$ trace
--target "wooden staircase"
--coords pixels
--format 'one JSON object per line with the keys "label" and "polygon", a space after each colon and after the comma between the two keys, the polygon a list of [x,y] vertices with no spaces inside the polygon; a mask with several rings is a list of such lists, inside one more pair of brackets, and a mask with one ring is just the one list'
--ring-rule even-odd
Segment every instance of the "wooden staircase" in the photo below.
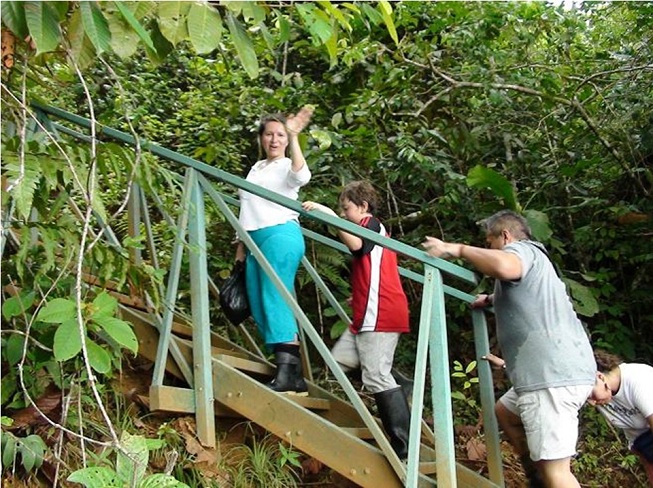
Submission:
{"label": "wooden staircase", "polygon": [[[274,374],[274,366],[243,348],[212,332],[211,337],[214,409],[217,416],[246,418],[288,442],[295,448],[313,457],[362,487],[402,487],[403,483],[382,451],[377,447],[369,430],[351,404],[308,381],[309,397],[275,393],[264,385]],[[167,386],[153,386],[150,391],[150,409],[188,413],[195,413],[193,389]],[[155,361],[159,334],[152,319],[146,312],[129,307],[122,307],[122,317],[133,324],[139,343],[139,353],[150,360]],[[435,481],[426,475],[435,473],[435,450],[423,438],[420,455],[420,486],[435,486]],[[191,327],[175,320],[173,324],[174,341],[188,362],[192,363]],[[165,371],[183,380],[182,372],[170,357]]]}

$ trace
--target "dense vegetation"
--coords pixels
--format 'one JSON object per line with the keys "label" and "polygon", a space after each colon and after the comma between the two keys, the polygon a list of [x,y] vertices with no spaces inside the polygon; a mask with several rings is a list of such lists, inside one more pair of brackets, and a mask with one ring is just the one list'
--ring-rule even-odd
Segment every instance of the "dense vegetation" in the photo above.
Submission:
{"label": "dense vegetation", "polygon": [[[87,267],[100,276],[147,289],[156,300],[163,277],[151,261],[129,263],[130,251],[144,245],[129,238],[125,212],[128,182],[134,180],[172,205],[177,194],[169,171],[181,172],[169,163],[108,143],[89,146],[64,137],[56,143],[37,131],[24,104],[38,100],[99,121],[241,176],[258,156],[254,130],[259,117],[266,112],[290,112],[307,103],[317,106],[305,151],[314,177],[300,197],[333,205],[344,181],[369,178],[384,198],[383,217],[396,239],[418,246],[426,234],[481,245],[476,221],[504,207],[524,212],[564,276],[594,345],[621,354],[627,361],[653,362],[653,31],[651,2],[584,3],[569,10],[544,3],[500,2],[259,3],[229,2],[225,5],[138,2],[3,2],[2,144],[3,230],[11,228],[13,238],[3,233],[2,284],[32,291],[18,300],[2,295],[2,408],[14,413],[61,387],[80,405],[64,427],[90,438],[111,438],[123,404],[112,396],[110,383],[127,351],[136,347],[128,329],[118,337],[107,337],[105,317],[114,315],[116,305],[102,295],[82,298],[75,271]],[[644,478],[618,438],[588,410],[581,454],[574,466],[587,486],[629,485]],[[451,359],[466,368],[474,359],[473,340],[464,306],[448,302]],[[210,268],[217,276],[227,271],[233,258],[232,231],[214,214],[209,222]],[[346,257],[309,248],[311,259],[345,299]],[[89,300],[81,323],[88,333],[93,370],[104,373],[97,381],[69,341],[79,326],[71,305]],[[334,320],[327,306],[316,301],[314,288],[301,276],[299,296],[327,339]],[[474,385],[460,380],[454,376],[460,424],[475,423]],[[27,431],[6,435],[28,471],[35,466],[26,453],[45,448]],[[171,231],[162,215],[152,212],[162,270],[170,260]],[[117,230],[121,248],[93,241],[99,216]],[[107,402],[113,410],[95,417],[90,429],[79,419],[95,403]],[[414,341],[405,340],[396,359],[410,372]],[[75,201],[89,226],[82,228],[69,209],[69,200]],[[419,315],[420,289],[409,288],[415,320]],[[39,230],[40,241],[30,240],[31,230]],[[158,432],[171,445],[171,431]],[[41,433],[52,448],[54,435]],[[323,231],[305,218],[304,225]]]}

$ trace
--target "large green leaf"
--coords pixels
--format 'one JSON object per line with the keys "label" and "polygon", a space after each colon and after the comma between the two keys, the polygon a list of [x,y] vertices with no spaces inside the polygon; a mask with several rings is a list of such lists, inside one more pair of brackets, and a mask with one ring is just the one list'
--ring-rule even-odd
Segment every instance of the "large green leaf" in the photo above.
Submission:
{"label": "large green leaf", "polygon": [[138,341],[129,323],[114,317],[101,315],[99,316],[94,316],[93,321],[97,324],[114,340],[120,345],[130,350],[135,354],[138,352]]}
{"label": "large green leaf", "polygon": [[512,210],[518,211],[515,193],[512,184],[504,177],[492,169],[479,165],[477,165],[468,172],[467,179],[468,186],[472,187],[489,189],[497,196],[502,199],[507,207]]}
{"label": "large green leaf", "polygon": [[94,46],[99,55],[108,50],[110,46],[111,35],[107,21],[103,14],[97,6],[96,2],[86,1],[80,1],[80,10],[82,21],[86,34]]}
{"label": "large green leaf", "polygon": [[158,12],[159,17],[158,20],[160,30],[164,37],[169,40],[175,47],[179,42],[188,38],[188,31],[186,22],[188,12],[190,8],[190,2],[180,1],[171,1],[169,2],[163,2],[159,3]]}
{"label": "large green leaf", "polygon": [[38,321],[49,323],[62,323],[67,320],[75,319],[76,315],[76,305],[74,301],[68,299],[56,298],[47,303],[44,307],[40,309],[36,317],[37,322]]}
{"label": "large green leaf", "polygon": [[55,332],[54,338],[53,349],[54,356],[57,361],[65,361],[78,355],[82,347],[82,340],[80,334],[78,323],[76,319],[70,319],[61,323]]}
{"label": "large green leaf", "polygon": [[524,211],[523,214],[527,220],[533,236],[537,241],[546,242],[551,238],[553,232],[549,224],[549,217],[543,212],[529,209]]}
{"label": "large green leaf", "polygon": [[108,373],[111,369],[111,358],[108,352],[102,347],[88,338],[86,342],[89,362],[92,368],[96,371],[103,374]]}
{"label": "large green leaf", "polygon": [[107,488],[122,488],[125,486],[112,469],[104,467],[91,467],[78,470],[72,473],[67,479],[67,481],[81,484],[86,488],[96,488],[100,487]]}
{"label": "large green leaf", "polygon": [[[124,18],[136,34],[145,44],[149,48],[153,50],[155,49],[152,39],[142,25],[131,11],[122,2],[118,1],[114,3]],[[123,38],[127,39],[132,37],[124,33]],[[123,30],[116,27],[117,32]]]}
{"label": "large green leaf", "polygon": [[190,39],[196,51],[200,54],[209,53],[218,47],[222,34],[223,27],[221,17],[216,9],[206,3],[193,3],[190,7],[187,20],[188,31]]}
{"label": "large green leaf", "polygon": [[239,57],[243,66],[250,77],[250,78],[254,79],[258,77],[259,69],[258,61],[256,55],[252,42],[241,23],[230,13],[227,13],[226,22]]}
{"label": "large green leaf", "polygon": [[2,21],[18,38],[23,39],[27,37],[29,33],[25,17],[24,2],[17,2],[5,1],[1,3],[1,11]]}
{"label": "large green leaf", "polygon": [[78,68],[83,69],[89,66],[96,56],[96,50],[92,43],[86,34],[83,23],[80,10],[75,10],[71,16],[67,32],[67,37],[70,45],[71,55]]}
{"label": "large green leaf", "polygon": [[46,52],[54,51],[59,45],[61,33],[57,17],[48,4],[44,2],[33,1],[25,2],[25,19],[31,36],[36,46],[37,55]]}
{"label": "large green leaf", "polygon": [[592,293],[590,288],[587,287],[574,280],[565,277],[563,280],[568,287],[574,302],[574,308],[578,314],[587,317],[593,317],[599,310],[599,306],[598,302]]}

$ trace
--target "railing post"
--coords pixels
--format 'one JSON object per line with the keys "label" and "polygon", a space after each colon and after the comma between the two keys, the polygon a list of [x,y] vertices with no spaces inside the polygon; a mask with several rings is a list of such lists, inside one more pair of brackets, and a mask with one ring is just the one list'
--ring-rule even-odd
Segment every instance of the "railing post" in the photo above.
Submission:
{"label": "railing post", "polygon": [[199,183],[195,177],[191,195],[191,205],[189,225],[190,273],[192,321],[193,325],[193,352],[195,409],[198,436],[204,446],[215,447],[216,443],[211,346],[208,279],[206,244],[204,201],[203,193]]}
{"label": "railing post", "polygon": [[432,404],[434,420],[437,484],[444,487],[456,488],[457,484],[453,430],[453,417],[449,365],[447,330],[444,300],[443,282],[441,272],[435,268],[427,267],[425,279],[426,289],[432,291],[434,298],[432,309],[433,318],[429,336],[429,345],[430,355]]}
{"label": "railing post", "polygon": [[485,313],[481,310],[473,310],[472,315],[479,381],[484,430],[487,452],[489,479],[497,485],[503,487],[505,482],[504,477],[497,418],[494,412],[495,399],[491,369],[489,363],[480,358],[489,352],[489,341]]}

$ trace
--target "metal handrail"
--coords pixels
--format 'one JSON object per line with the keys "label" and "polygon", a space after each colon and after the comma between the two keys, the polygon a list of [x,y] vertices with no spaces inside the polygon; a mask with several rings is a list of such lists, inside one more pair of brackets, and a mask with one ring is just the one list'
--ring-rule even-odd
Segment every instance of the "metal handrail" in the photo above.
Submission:
{"label": "metal handrail", "polygon": [[[132,145],[139,144],[141,148],[163,158],[180,164],[186,168],[185,195],[191,195],[195,208],[190,224],[196,227],[188,235],[200,249],[191,262],[207,279],[203,217],[203,195],[207,195],[217,205],[273,282],[294,313],[303,331],[310,339],[340,383],[355,408],[400,477],[405,480],[407,486],[417,486],[419,474],[419,447],[427,357],[431,367],[432,403],[434,409],[438,484],[456,486],[455,453],[453,449],[453,428],[451,408],[444,293],[469,303],[475,298],[470,294],[443,284],[441,272],[472,285],[478,284],[477,276],[469,270],[448,261],[429,256],[423,251],[379,234],[337,217],[319,212],[305,212],[298,202],[260,187],[241,178],[150,142],[136,139],[129,134],[95,123],[96,133]],[[215,179],[284,206],[312,219],[368,240],[416,261],[424,266],[424,276],[400,267],[400,275],[424,284],[415,374],[408,465],[400,463],[382,432],[298,304],[293,294],[286,289],[256,245],[242,228],[227,203],[237,205],[237,200],[222,194],[215,189],[208,178]],[[493,412],[494,398],[490,366],[481,360],[478,367],[481,390],[481,398],[488,445],[490,478],[498,487],[503,485],[497,423]],[[184,245],[184,229],[178,229],[178,241],[175,247],[173,266],[167,289],[166,306],[160,330],[161,336],[155,369],[155,382],[161,383],[163,376],[162,368],[168,353],[171,312],[179,274],[180,255]],[[476,351],[479,357],[490,350],[484,313],[475,310],[472,314]],[[92,126],[92,121],[54,107],[33,103],[34,108],[89,130]],[[306,229],[301,229],[305,236],[344,252],[350,252],[342,243]],[[306,268],[332,304],[337,302],[316,272]],[[59,124],[52,124],[59,131],[88,141],[88,137]],[[210,381],[206,378],[200,381],[205,396],[212,395]],[[186,204],[180,218],[181,227],[187,226],[188,210]],[[198,334],[202,335],[206,319],[198,319]],[[209,399],[196,397],[197,402],[209,405]],[[343,310],[336,307],[339,316],[348,318]],[[198,349],[197,354],[206,356],[206,351]],[[304,258],[305,266],[311,264]],[[208,311],[208,302],[203,305]]]}

